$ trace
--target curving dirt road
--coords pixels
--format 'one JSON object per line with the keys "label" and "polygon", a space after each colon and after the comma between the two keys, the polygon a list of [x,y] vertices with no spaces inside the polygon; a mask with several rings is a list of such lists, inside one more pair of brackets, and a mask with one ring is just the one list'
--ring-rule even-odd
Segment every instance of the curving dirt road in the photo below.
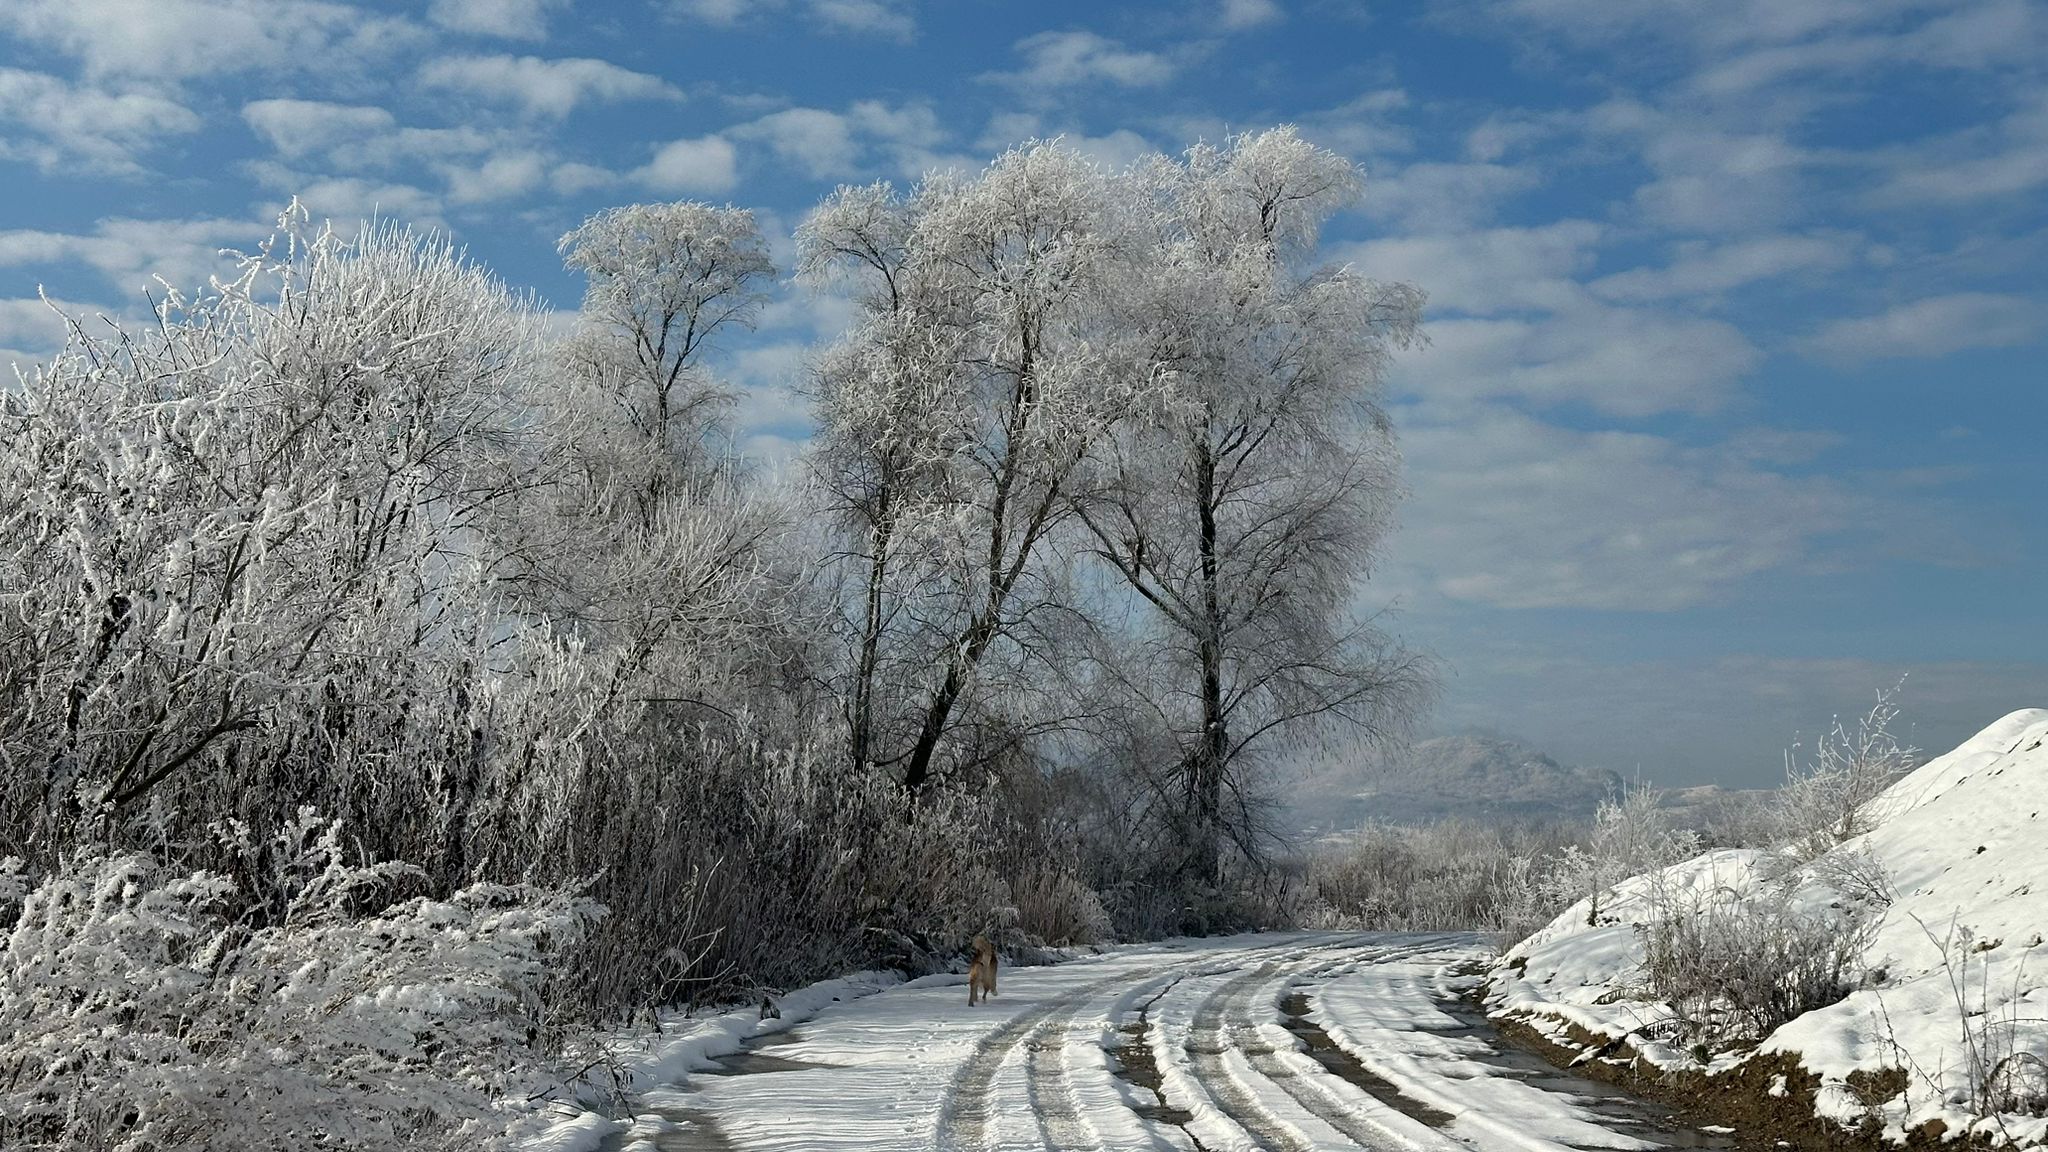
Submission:
{"label": "curving dirt road", "polygon": [[995,1000],[970,1009],[961,977],[934,977],[826,1008],[762,1050],[728,1061],[727,1074],[647,1093],[642,1105],[674,1121],[610,1143],[623,1152],[676,1152],[708,1148],[773,1150],[932,1149],[947,1152],[1190,1150],[1194,1152],[1321,1152],[1325,1150],[1622,1149],[1726,1146],[1642,1106],[1580,1092],[1578,1084],[1504,1055],[1483,1025],[1451,1001],[1485,951],[1473,937],[1456,935],[1286,933],[1146,946],[1040,969],[1005,968]]}

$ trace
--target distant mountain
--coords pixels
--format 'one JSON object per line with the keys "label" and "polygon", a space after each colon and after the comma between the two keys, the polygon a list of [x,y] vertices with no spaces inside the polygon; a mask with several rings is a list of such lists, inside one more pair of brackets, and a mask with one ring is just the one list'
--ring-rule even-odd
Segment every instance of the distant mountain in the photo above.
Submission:
{"label": "distant mountain", "polygon": [[[1580,822],[1592,819],[1601,801],[1619,792],[1624,778],[1607,769],[1566,765],[1535,748],[1511,738],[1486,734],[1462,734],[1429,739],[1385,755],[1329,764],[1304,772],[1286,810],[1293,830],[1308,835],[1347,830],[1371,822],[1416,826],[1458,818],[1484,822]],[[1704,828],[1746,795],[1709,784],[1670,791],[1662,800],[1682,824]]]}
{"label": "distant mountain", "polygon": [[1415,825],[1462,817],[1486,821],[1576,821],[1590,818],[1601,801],[1620,787],[1621,777],[1608,770],[1567,766],[1534,748],[1511,739],[1487,735],[1454,735],[1422,741],[1395,752],[1346,764],[1329,764],[1304,773],[1290,807],[1295,827],[1309,833],[1345,830],[1370,822]]}

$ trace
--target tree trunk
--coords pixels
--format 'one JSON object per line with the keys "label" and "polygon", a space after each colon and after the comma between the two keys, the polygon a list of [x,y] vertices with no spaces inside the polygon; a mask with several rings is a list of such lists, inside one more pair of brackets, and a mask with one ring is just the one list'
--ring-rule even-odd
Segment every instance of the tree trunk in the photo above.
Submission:
{"label": "tree trunk", "polygon": [[892,536],[890,478],[886,471],[871,539],[873,551],[867,585],[861,646],[854,681],[850,725],[850,750],[855,767],[863,769],[873,761],[872,737],[874,684],[884,612],[883,588]]}
{"label": "tree trunk", "polygon": [[1012,586],[1032,552],[1057,493],[1056,487],[1048,491],[1017,542],[1013,562],[1010,558],[1007,517],[1026,450],[1020,448],[1037,396],[1034,372],[1036,340],[1034,324],[1027,317],[1021,321],[1021,352],[1006,422],[1003,465],[997,475],[990,510],[989,540],[985,567],[988,586],[984,608],[969,624],[948,665],[946,678],[934,694],[906,768],[903,786],[915,796],[928,782],[935,751],[968,680],[1000,628],[1003,609]]}
{"label": "tree trunk", "polygon": [[1201,680],[1202,728],[1190,768],[1190,791],[1195,877],[1211,887],[1220,880],[1222,776],[1230,745],[1222,695],[1223,624],[1218,572],[1216,511],[1214,495],[1215,465],[1205,431],[1197,452],[1197,498],[1199,517],[1199,552],[1202,588],[1202,633],[1198,640]]}
{"label": "tree trunk", "polygon": [[916,796],[927,785],[936,750],[966,684],[967,677],[975,667],[996,633],[993,614],[974,620],[960,650],[948,664],[947,675],[930,701],[918,738],[907,764],[903,784],[906,790]]}

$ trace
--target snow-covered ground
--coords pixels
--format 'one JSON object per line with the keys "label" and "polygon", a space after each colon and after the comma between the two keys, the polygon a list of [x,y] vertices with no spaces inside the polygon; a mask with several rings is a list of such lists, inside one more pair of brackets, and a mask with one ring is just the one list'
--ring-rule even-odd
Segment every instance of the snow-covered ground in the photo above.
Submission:
{"label": "snow-covered ground", "polygon": [[693,1149],[1163,1149],[1250,1150],[1647,1148],[1659,1143],[1615,1130],[1645,1123],[1640,1115],[1588,1107],[1582,1092],[1504,1057],[1453,1001],[1491,954],[1475,937],[1454,935],[1277,933],[1123,948],[1046,968],[1004,969],[996,1000],[970,1009],[961,976],[939,976],[893,986],[871,978],[820,986],[783,1001],[784,1019],[760,1023],[753,1012],[669,1025],[670,1034],[637,1057],[633,1122],[588,1117],[563,1124],[544,1148],[644,1151]]}
{"label": "snow-covered ground", "polygon": [[[1589,925],[1589,903],[1583,901],[1510,952],[1495,971],[1489,1001],[1495,1013],[1518,1015],[1568,1044],[1567,1023],[1601,1037],[1629,1036],[1639,1057],[1660,1067],[1727,1075],[1751,1060],[1790,1057],[1819,1080],[1810,1103],[1816,1113],[1850,1127],[1875,1124],[1890,1139],[1969,1131],[1994,1142],[2042,1143],[2048,1134],[2048,947],[2048,709],[2015,712],[1891,786],[1867,809],[1875,827],[1792,873],[1768,853],[1723,850],[1620,884]],[[1643,994],[1644,925],[1675,908],[1697,915],[1765,904],[1775,892],[1796,915],[1831,917],[1852,940],[1856,923],[1868,935],[1849,965],[1850,995],[1777,1028],[1754,1049],[1697,1052],[1670,1035],[1671,1012]],[[1766,1091],[1790,1091],[1781,1078]]]}

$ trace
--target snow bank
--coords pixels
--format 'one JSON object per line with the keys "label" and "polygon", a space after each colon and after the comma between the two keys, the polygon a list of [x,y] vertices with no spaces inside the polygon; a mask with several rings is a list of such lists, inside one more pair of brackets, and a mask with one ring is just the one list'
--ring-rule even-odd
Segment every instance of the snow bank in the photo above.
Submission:
{"label": "snow bank", "polygon": [[[2020,1143],[2048,1143],[2048,1138],[2048,964],[2048,709],[2014,712],[1896,783],[1870,803],[1871,831],[1796,869],[1769,852],[1722,850],[1623,882],[1594,909],[1584,900],[1509,952],[1494,973],[1488,1002],[1495,1015],[1515,1015],[1562,1042],[1569,1024],[1601,1037],[1628,1037],[1639,1057],[1662,1067],[1719,1075],[1755,1059],[1787,1054],[1820,1079],[1815,1111],[1849,1126],[1876,1124],[1893,1141],[1939,1120],[1942,1131]],[[1752,1049],[1714,1054],[1672,1043],[1672,1010],[1643,993],[1644,926],[1659,910],[1751,906],[1767,892],[1784,896],[1795,909],[1865,920],[1871,932],[1846,999],[1791,1020]]]}
{"label": "snow bank", "polygon": [[[760,1019],[758,1003],[697,1017],[676,1013],[662,1015],[651,1032],[613,1034],[602,1039],[604,1073],[592,1072],[589,1076],[617,1077],[617,1089],[635,1094],[652,1086],[686,1085],[690,1073],[716,1068],[718,1059],[741,1051],[747,1042],[796,1027],[833,1003],[850,1001],[907,983],[901,974],[893,971],[869,971],[824,981],[795,990],[775,1001],[780,1018]],[[607,1119],[598,1112],[557,1103],[554,1107],[556,1118],[540,1135],[524,1144],[525,1152],[592,1152],[611,1134],[635,1131],[631,1119]],[[909,981],[907,985],[962,982],[962,976],[940,974]]]}

